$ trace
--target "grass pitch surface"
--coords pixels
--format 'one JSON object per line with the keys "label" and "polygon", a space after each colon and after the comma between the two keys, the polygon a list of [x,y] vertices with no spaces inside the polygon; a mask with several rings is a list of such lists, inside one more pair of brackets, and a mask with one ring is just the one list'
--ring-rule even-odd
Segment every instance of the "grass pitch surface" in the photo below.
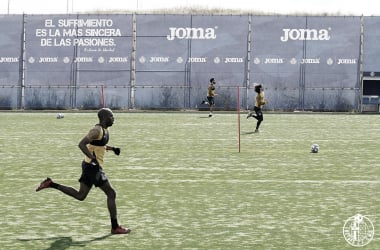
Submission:
{"label": "grass pitch surface", "polygon": [[[79,141],[97,121],[96,111],[89,113],[66,113],[64,119],[55,119],[55,113],[0,113],[0,156],[2,160],[0,174],[1,223],[0,228],[0,249],[288,249],[354,249],[346,241],[343,235],[343,225],[347,219],[359,213],[371,220],[375,230],[374,239],[362,249],[380,249],[380,239],[376,230],[380,231],[380,165],[379,161],[380,131],[380,115],[324,114],[265,114],[260,134],[253,134],[256,121],[241,115],[241,153],[238,152],[238,122],[236,114],[217,114],[209,120],[207,113],[115,113],[115,124],[110,130],[111,136],[109,144],[120,147],[122,151],[120,157],[107,152],[104,169],[117,193],[118,219],[121,224],[133,228],[130,235],[110,235],[110,225],[105,196],[101,190],[93,188],[84,202],[77,201],[53,189],[46,189],[36,193],[35,188],[47,175],[57,182],[78,188],[83,156],[78,147]],[[310,153],[310,146],[314,143],[320,144],[320,152],[316,154]]]}

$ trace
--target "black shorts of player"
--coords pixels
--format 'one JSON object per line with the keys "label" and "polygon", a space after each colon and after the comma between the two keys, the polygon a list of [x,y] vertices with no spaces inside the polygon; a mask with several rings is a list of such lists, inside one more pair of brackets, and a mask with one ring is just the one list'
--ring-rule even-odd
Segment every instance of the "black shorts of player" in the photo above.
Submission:
{"label": "black shorts of player", "polygon": [[85,184],[91,188],[94,184],[96,188],[103,185],[108,181],[107,177],[100,166],[94,166],[84,161],[82,163],[82,174],[79,180],[78,181]]}
{"label": "black shorts of player", "polygon": [[254,105],[254,110],[256,114],[256,119],[260,121],[263,121],[263,114],[261,108],[259,108],[255,106]]}
{"label": "black shorts of player", "polygon": [[207,99],[209,103],[209,105],[214,105],[215,104],[214,101],[214,97],[210,96],[207,96]]}

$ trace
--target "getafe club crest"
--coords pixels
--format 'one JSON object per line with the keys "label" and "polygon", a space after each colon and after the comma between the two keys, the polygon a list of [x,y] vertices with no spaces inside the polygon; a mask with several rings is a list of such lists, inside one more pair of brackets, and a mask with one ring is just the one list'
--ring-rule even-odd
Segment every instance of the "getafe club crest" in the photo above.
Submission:
{"label": "getafe club crest", "polygon": [[374,227],[371,221],[366,217],[360,214],[357,214],[347,219],[343,227],[343,234],[346,241],[351,245],[357,247],[365,246],[366,245],[373,239],[374,235]]}

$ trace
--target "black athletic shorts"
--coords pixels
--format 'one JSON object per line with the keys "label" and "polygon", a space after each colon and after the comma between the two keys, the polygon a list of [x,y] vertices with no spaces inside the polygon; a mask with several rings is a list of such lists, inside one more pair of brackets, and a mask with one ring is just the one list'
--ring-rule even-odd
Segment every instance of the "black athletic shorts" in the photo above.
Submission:
{"label": "black athletic shorts", "polygon": [[91,188],[94,184],[96,188],[103,185],[108,181],[107,177],[100,166],[94,166],[84,161],[82,163],[82,174],[79,180],[78,181],[85,184]]}
{"label": "black athletic shorts", "polygon": [[262,109],[255,106],[254,107],[254,111],[256,114],[256,119],[259,120],[263,121],[263,116]]}
{"label": "black athletic shorts", "polygon": [[214,105],[215,104],[214,99],[214,97],[208,96],[207,97],[209,104],[210,105]]}

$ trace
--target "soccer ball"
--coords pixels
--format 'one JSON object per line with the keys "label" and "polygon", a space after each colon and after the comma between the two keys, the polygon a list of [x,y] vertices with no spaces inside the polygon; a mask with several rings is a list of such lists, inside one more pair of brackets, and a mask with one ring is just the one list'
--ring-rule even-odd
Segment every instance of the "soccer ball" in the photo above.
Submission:
{"label": "soccer ball", "polygon": [[314,153],[318,153],[319,151],[319,145],[317,144],[312,144],[311,148],[311,152]]}
{"label": "soccer ball", "polygon": [[57,113],[56,117],[57,119],[61,119],[64,118],[64,114],[60,113]]}

